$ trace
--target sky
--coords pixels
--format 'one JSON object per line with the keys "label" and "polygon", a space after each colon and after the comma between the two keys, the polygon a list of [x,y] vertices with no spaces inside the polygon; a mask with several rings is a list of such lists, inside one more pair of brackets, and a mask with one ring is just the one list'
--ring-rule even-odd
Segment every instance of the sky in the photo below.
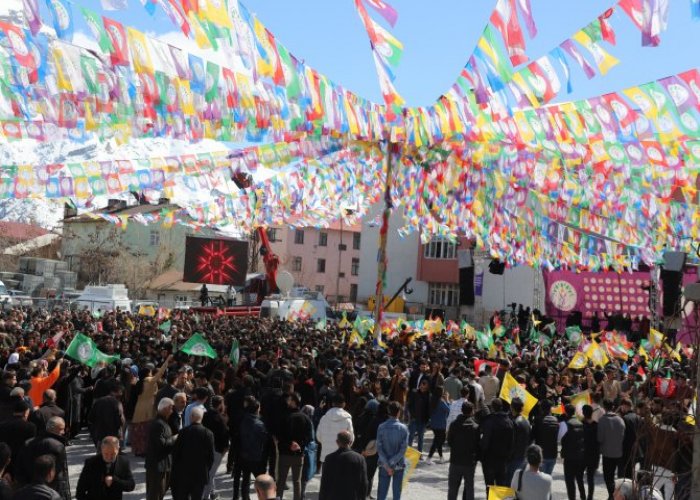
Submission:
{"label": "sky", "polygon": [[[399,13],[399,19],[392,33],[404,43],[405,50],[394,84],[409,106],[430,105],[452,85],[471,54],[495,4],[495,0],[389,0]],[[353,0],[247,0],[243,2],[293,54],[344,87],[376,102],[381,99],[367,35],[355,10]],[[580,69],[571,60],[573,91],[570,95],[564,90],[557,100],[564,101],[594,96],[650,81],[700,66],[700,31],[700,22],[690,19],[690,0],[672,0],[668,30],[662,35],[661,45],[655,48],[641,47],[641,33],[619,8],[611,20],[617,35],[617,46],[602,45],[621,62],[606,75],[587,80]],[[528,55],[532,60],[546,53],[616,3],[610,0],[531,0],[533,13],[539,32],[533,40],[526,37]],[[73,0],[75,5],[83,5],[145,32],[172,40],[179,38],[180,34],[161,10],[152,18],[142,8],[139,0],[128,0],[129,8],[125,11],[102,12],[98,0]],[[79,31],[89,33],[84,23],[80,20],[76,26]],[[376,21],[381,19],[370,10]]]}

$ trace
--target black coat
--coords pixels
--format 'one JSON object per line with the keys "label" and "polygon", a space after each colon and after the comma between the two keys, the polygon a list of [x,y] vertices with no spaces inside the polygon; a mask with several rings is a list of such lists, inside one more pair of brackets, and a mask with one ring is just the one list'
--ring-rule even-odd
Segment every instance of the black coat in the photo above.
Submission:
{"label": "black coat", "polygon": [[157,416],[151,423],[149,430],[145,461],[145,466],[147,469],[154,468],[161,473],[170,471],[172,467],[172,454],[176,438],[173,436],[171,427],[161,416]]}
{"label": "black coat", "polygon": [[54,490],[44,483],[39,484],[31,484],[17,491],[12,498],[12,500],[61,500],[61,496]]}
{"label": "black coat", "polygon": [[[279,454],[286,455],[303,455],[304,448],[313,438],[313,425],[309,417],[297,409],[292,412],[287,414],[282,423],[278,444]],[[291,442],[295,442],[300,446],[300,450],[296,451],[291,451]]]}
{"label": "black coat", "polygon": [[238,452],[241,459],[250,462],[261,462],[267,460],[270,438],[269,434],[261,418],[257,415],[247,413],[243,418],[240,425],[240,431],[238,447]]}
{"label": "black coat", "polygon": [[50,418],[56,417],[65,418],[65,412],[55,403],[45,403],[40,406],[40,408],[33,412],[31,416],[31,421],[37,426],[37,430],[40,434],[46,430],[46,425]]}
{"label": "black coat", "polygon": [[513,423],[509,416],[503,412],[499,412],[488,415],[481,424],[481,429],[482,433],[480,445],[482,460],[486,462],[502,461],[508,459],[512,449],[514,441],[514,428]]}
{"label": "black coat", "polygon": [[536,421],[533,430],[533,438],[536,444],[542,448],[543,459],[556,459],[557,457],[559,424],[558,420],[553,415],[548,415]]}
{"label": "black coat", "polygon": [[103,438],[108,436],[121,437],[121,429],[124,422],[124,416],[121,402],[111,395],[108,395],[95,400],[88,417],[90,432],[93,441],[98,442]]}
{"label": "black coat", "polygon": [[581,462],[585,462],[585,437],[584,424],[575,417],[570,419],[566,422],[567,426],[567,431],[561,441],[561,455],[563,459],[571,461]]}
{"label": "black coat", "polygon": [[480,455],[480,433],[479,428],[473,418],[468,418],[463,415],[459,415],[451,424],[448,430],[447,439],[451,452],[450,463],[459,466],[470,466],[475,465]]}
{"label": "black coat", "polygon": [[339,449],[326,456],[323,466],[320,489],[319,500],[363,500],[367,497],[368,484],[366,464],[364,457],[358,453],[349,449]]}
{"label": "black coat", "polygon": [[[14,415],[11,419],[0,424],[0,442],[6,442],[11,450],[11,461],[8,467],[8,472],[14,473],[15,469],[19,468],[17,464],[20,454],[28,440],[34,438],[37,434],[37,429],[34,423],[26,421],[22,418]],[[28,475],[25,480],[31,479],[31,471],[27,471]]]}
{"label": "black coat", "polygon": [[31,478],[35,459],[42,455],[50,455],[54,457],[55,461],[55,476],[54,481],[48,485],[59,493],[64,500],[71,500],[69,480],[68,466],[65,445],[65,439],[61,436],[50,433],[46,433],[38,436],[29,442],[24,450],[24,456],[22,463],[27,476]]}
{"label": "black coat", "polygon": [[[87,459],[81,472],[78,482],[76,493],[76,500],[121,500],[123,492],[129,492],[135,490],[135,483],[128,459],[122,455],[118,455],[115,461],[109,467],[100,454]],[[107,475],[112,475],[113,481],[110,487],[105,484],[104,479]]]}
{"label": "black coat", "polygon": [[215,452],[224,454],[229,447],[229,430],[222,416],[217,410],[210,409],[205,412],[202,422],[203,425],[211,431],[214,436],[215,446]]}
{"label": "black coat", "polygon": [[211,431],[198,422],[182,429],[179,434],[174,446],[171,485],[174,491],[188,489],[193,485],[205,485],[208,480],[208,474],[214,460],[214,437]]}
{"label": "black coat", "polygon": [[179,413],[174,409],[172,413],[168,420],[168,423],[171,429],[173,435],[178,434],[184,423],[184,411]]}

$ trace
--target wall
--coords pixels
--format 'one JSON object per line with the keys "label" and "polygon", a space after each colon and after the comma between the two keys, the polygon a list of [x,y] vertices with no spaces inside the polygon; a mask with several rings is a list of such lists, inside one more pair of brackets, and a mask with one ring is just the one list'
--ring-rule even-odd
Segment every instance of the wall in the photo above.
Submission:
{"label": "wall", "polygon": [[535,305],[536,299],[536,290],[537,282],[541,282],[541,272],[525,265],[506,269],[503,275],[493,275],[488,270],[488,262],[484,266],[484,277],[482,301],[484,311],[492,311],[504,309],[504,290],[505,292],[505,305],[513,303],[531,307],[542,307]]}

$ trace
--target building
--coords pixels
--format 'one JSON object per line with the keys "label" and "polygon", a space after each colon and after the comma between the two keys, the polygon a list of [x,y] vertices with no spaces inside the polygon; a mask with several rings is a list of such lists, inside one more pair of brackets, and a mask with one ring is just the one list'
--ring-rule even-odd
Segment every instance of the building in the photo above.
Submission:
{"label": "building", "polygon": [[361,262],[361,248],[363,244],[360,224],[349,226],[336,221],[327,228],[307,228],[275,227],[269,228],[267,232],[273,252],[277,254],[280,260],[280,270],[286,270],[294,276],[296,286],[302,286],[323,293],[330,303],[356,302],[358,297]]}

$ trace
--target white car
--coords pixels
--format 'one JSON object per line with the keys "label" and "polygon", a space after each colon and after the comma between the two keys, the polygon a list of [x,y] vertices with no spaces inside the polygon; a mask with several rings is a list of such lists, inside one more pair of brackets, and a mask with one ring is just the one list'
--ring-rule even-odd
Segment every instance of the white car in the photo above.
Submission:
{"label": "white car", "polygon": [[25,294],[21,291],[17,290],[8,290],[8,294],[10,297],[9,304],[14,307],[33,306],[33,300],[31,296]]}

